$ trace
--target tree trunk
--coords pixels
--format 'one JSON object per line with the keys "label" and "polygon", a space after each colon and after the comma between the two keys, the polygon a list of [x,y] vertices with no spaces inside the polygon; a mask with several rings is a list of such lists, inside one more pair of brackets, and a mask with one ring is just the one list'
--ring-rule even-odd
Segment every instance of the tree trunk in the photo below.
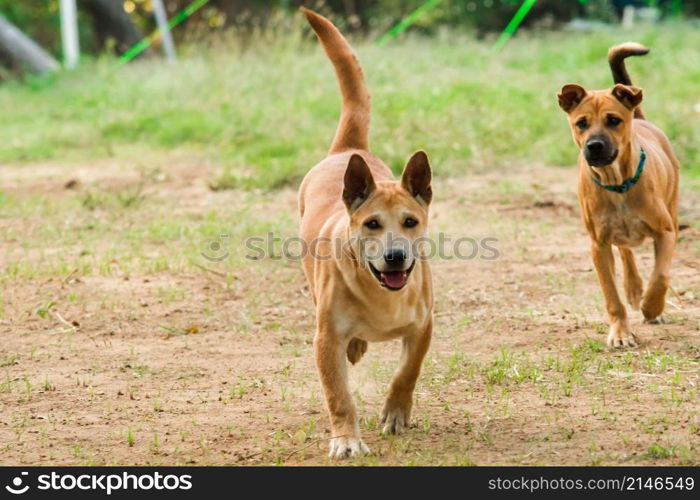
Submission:
{"label": "tree trunk", "polygon": [[[108,40],[112,39],[115,43],[114,47],[117,54],[121,55],[142,40],[143,36],[130,17],[123,8],[123,2],[118,0],[79,0],[79,5],[87,10],[93,19],[100,46],[103,48],[107,45]],[[141,55],[152,54],[151,50],[147,50]]]}
{"label": "tree trunk", "polygon": [[51,72],[59,68],[59,63],[50,55],[44,51],[41,47],[28,37],[20,30],[0,14],[0,49],[6,57],[14,63],[20,65],[32,73],[41,75]]}

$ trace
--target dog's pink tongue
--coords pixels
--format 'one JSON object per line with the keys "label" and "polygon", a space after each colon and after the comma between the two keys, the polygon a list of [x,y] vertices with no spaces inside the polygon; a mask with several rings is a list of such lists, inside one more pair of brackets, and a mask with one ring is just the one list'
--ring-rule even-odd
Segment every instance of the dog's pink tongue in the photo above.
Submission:
{"label": "dog's pink tongue", "polygon": [[382,273],[382,277],[386,285],[391,288],[400,288],[405,285],[407,274],[405,271],[397,271],[393,272],[386,272]]}

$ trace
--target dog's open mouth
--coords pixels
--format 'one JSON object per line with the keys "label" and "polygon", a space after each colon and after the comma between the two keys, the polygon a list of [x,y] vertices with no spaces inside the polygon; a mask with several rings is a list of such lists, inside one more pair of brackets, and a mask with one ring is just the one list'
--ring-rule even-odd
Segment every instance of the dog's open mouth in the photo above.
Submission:
{"label": "dog's open mouth", "polygon": [[405,286],[414,267],[416,261],[414,260],[410,267],[406,270],[398,271],[385,271],[383,272],[378,270],[369,262],[369,267],[374,275],[380,283],[382,287],[392,291],[397,291],[401,289]]}

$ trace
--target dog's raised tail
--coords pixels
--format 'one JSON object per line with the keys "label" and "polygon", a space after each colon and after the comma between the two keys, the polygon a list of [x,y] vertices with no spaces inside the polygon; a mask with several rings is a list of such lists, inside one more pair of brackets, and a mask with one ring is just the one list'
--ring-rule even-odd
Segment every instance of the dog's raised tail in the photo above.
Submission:
{"label": "dog's raised tail", "polygon": [[353,149],[368,150],[368,144],[370,113],[370,94],[360,65],[350,45],[337,28],[326,18],[302,6],[301,10],[320,40],[323,47],[334,66],[336,72],[343,101],[340,121],[330,151],[332,153]]}
{"label": "dog's raised tail", "polygon": [[[608,59],[614,81],[616,84],[633,85],[624,61],[628,57],[645,55],[649,53],[650,49],[638,43],[628,42],[612,47],[608,53]],[[644,115],[640,107],[635,108],[635,118],[645,119]]]}

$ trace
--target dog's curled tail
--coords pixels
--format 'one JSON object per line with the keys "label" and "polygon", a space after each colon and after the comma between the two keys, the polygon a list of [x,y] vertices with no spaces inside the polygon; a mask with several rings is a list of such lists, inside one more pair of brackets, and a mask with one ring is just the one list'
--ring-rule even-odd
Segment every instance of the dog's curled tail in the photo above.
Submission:
{"label": "dog's curled tail", "polygon": [[370,113],[370,94],[360,65],[350,45],[337,28],[326,18],[302,6],[301,10],[320,40],[323,47],[334,66],[336,72],[343,101],[340,121],[330,151],[334,153],[350,149],[368,149],[368,144]]}
{"label": "dog's curled tail", "polygon": [[[611,48],[608,53],[608,60],[615,84],[632,85],[632,81],[626,68],[624,60],[628,57],[645,55],[649,53],[650,49],[638,43],[628,42]],[[644,119],[644,115],[640,107],[636,107],[634,117]]]}

